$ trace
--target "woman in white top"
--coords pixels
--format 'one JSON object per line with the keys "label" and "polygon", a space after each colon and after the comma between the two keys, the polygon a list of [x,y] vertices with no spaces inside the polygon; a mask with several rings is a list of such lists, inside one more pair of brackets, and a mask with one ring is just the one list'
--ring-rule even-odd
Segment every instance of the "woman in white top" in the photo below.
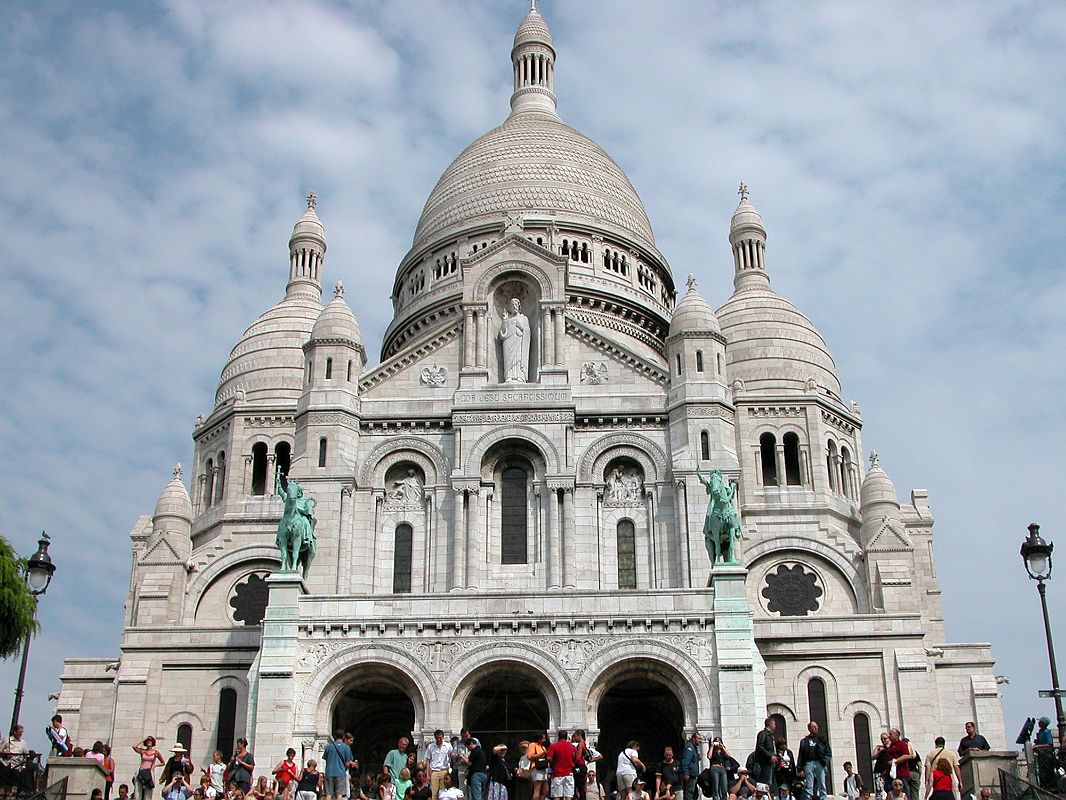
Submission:
{"label": "woman in white top", "polygon": [[620,800],[629,800],[631,791],[637,779],[638,769],[642,772],[646,769],[644,765],[639,759],[639,742],[634,740],[629,742],[626,747],[619,755],[616,767],[616,778]]}

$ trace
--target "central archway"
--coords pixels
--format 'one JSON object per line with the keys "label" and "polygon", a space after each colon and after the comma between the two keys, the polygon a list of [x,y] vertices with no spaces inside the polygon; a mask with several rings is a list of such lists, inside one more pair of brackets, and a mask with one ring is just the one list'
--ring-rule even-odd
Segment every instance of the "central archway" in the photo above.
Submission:
{"label": "central archway", "polygon": [[354,738],[352,749],[364,772],[375,773],[379,771],[389,750],[393,749],[401,736],[412,737],[415,721],[415,707],[409,694],[398,677],[379,670],[378,674],[362,675],[353,681],[339,694],[332,713],[332,731],[343,730],[352,734]]}
{"label": "central archway", "polygon": [[508,745],[508,759],[515,762],[519,756],[518,742],[531,738],[532,733],[549,730],[552,720],[552,706],[546,693],[543,676],[528,666],[515,662],[502,662],[482,667],[467,677],[462,709],[462,725],[488,749],[500,743]]}

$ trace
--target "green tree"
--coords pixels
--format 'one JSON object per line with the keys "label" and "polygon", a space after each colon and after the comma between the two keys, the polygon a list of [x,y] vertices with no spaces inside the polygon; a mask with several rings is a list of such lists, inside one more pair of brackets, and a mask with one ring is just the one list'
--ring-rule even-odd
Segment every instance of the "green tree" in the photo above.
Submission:
{"label": "green tree", "polygon": [[37,630],[38,624],[35,617],[36,601],[26,582],[26,561],[16,555],[13,548],[7,540],[0,536],[0,659],[6,659],[18,654],[27,635]]}

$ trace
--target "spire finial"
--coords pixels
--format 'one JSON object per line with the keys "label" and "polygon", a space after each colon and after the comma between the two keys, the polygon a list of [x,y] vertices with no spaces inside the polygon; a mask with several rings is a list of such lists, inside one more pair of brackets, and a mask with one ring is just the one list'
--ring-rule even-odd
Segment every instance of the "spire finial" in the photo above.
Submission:
{"label": "spire finial", "polygon": [[317,197],[316,192],[312,191],[307,195],[307,207],[310,209],[315,209],[317,204]]}
{"label": "spire finial", "polygon": [[334,290],[334,295],[335,299],[339,299],[344,297],[344,286],[342,281],[338,280],[335,285]]}
{"label": "spire finial", "polygon": [[741,181],[739,185],[738,193],[741,199],[742,203],[747,201],[749,197],[749,190],[747,184]]}
{"label": "spire finial", "polygon": [[689,291],[694,291],[697,284],[697,281],[693,273],[689,273],[686,283]]}
{"label": "spire finial", "polygon": [[180,463],[176,463],[175,467],[173,469],[173,479],[181,479],[183,471]]}
{"label": "spire finial", "polygon": [[530,0],[530,13],[537,13],[536,4],[536,0]]}
{"label": "spire finial", "polygon": [[871,450],[870,455],[870,465],[871,469],[879,466],[879,456],[876,450]]}

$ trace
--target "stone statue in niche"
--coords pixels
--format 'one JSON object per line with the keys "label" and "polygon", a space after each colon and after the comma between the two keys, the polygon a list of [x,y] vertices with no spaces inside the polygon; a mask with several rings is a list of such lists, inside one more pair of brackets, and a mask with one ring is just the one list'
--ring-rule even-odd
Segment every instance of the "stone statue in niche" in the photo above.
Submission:
{"label": "stone statue in niche", "polygon": [[512,298],[509,304],[509,312],[502,322],[498,336],[502,343],[502,370],[504,383],[526,383],[528,379],[528,371],[530,348],[530,325],[527,317],[522,312],[519,298]]}
{"label": "stone statue in niche", "polygon": [[315,531],[316,519],[314,514],[316,503],[314,499],[304,495],[303,488],[299,482],[284,475],[279,467],[276,472],[275,491],[284,501],[284,512],[279,522],[276,543],[282,556],[281,572],[296,571],[302,564],[302,576],[306,580],[310,564],[314,557],[317,547]]}
{"label": "stone statue in niche", "polygon": [[406,478],[394,481],[388,496],[389,500],[406,504],[420,504],[423,499],[423,485],[414,469],[408,469]]}
{"label": "stone statue in niche", "polygon": [[707,493],[710,497],[707,508],[704,527],[705,545],[713,567],[720,557],[725,564],[737,564],[734,542],[740,537],[741,531],[739,515],[733,503],[736,486],[726,481],[718,469],[712,470],[709,479],[701,474],[697,463],[697,477],[706,488]]}
{"label": "stone statue in niche", "polygon": [[611,472],[607,479],[604,492],[605,499],[609,503],[630,503],[639,501],[643,487],[643,480],[638,470],[634,468],[625,469],[621,466],[616,466]]}

